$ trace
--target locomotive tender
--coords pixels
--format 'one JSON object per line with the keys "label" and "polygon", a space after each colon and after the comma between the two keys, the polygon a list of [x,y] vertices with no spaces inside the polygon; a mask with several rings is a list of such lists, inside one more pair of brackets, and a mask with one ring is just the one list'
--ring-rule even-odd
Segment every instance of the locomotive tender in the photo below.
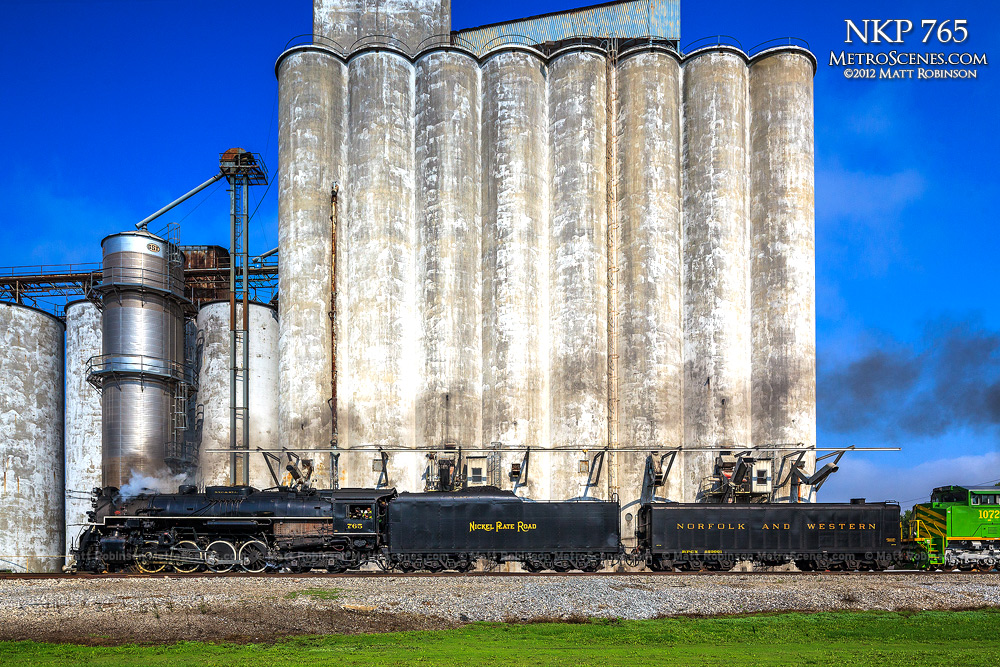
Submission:
{"label": "locomotive tender", "polygon": [[618,501],[583,500],[535,502],[492,487],[453,492],[397,494],[394,489],[354,489],[328,490],[279,488],[261,491],[248,487],[210,487],[202,494],[185,485],[175,494],[144,494],[124,499],[114,487],[96,491],[94,511],[73,552],[78,569],[93,572],[122,570],[194,572],[203,568],[214,572],[281,570],[296,572],[319,569],[337,573],[372,563],[389,570],[468,571],[478,561],[519,563],[526,571],[595,571],[609,563],[646,564],[652,569],[729,569],[740,559],[771,565],[794,562],[802,569],[882,569],[907,559],[901,539],[899,505],[892,503],[815,504],[683,504],[649,501],[639,506],[636,548],[627,554],[621,544]]}
{"label": "locomotive tender", "polygon": [[702,504],[650,503],[640,508],[637,532],[640,546],[647,555],[650,567],[655,570],[731,569],[737,561],[750,560],[766,565],[779,565],[792,561],[802,570],[872,569],[880,571],[901,560],[900,509],[896,503],[866,503],[860,499],[850,503],[768,504]]}

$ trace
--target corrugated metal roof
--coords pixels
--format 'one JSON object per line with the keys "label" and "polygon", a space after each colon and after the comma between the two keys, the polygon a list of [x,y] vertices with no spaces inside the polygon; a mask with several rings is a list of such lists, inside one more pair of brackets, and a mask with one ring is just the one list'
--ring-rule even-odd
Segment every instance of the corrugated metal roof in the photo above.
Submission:
{"label": "corrugated metal roof", "polygon": [[455,43],[482,52],[506,44],[539,44],[577,37],[630,39],[647,37],[675,41],[680,39],[680,0],[625,0],[552,14],[544,15],[462,30],[454,33]]}

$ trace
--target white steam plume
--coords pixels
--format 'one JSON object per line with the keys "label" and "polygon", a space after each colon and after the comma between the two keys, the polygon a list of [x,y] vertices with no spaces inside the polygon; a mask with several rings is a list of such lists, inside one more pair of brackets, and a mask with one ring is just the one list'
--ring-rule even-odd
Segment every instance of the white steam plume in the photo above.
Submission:
{"label": "white steam plume", "polygon": [[143,493],[176,493],[179,485],[186,483],[188,477],[183,474],[171,475],[165,472],[158,476],[149,476],[132,469],[130,480],[119,489],[121,495],[125,500]]}

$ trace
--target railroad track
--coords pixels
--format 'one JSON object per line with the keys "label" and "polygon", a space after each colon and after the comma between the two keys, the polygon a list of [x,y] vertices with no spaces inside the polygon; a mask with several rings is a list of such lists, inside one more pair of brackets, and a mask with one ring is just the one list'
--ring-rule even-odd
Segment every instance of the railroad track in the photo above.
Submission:
{"label": "railroad track", "polygon": [[667,577],[674,576],[704,576],[719,577],[745,575],[809,576],[816,577],[858,575],[872,576],[889,575],[947,575],[951,574],[972,575],[998,574],[998,571],[967,571],[890,570],[886,571],[830,571],[818,572],[768,571],[740,572],[736,571],[660,572],[649,571],[633,572],[544,572],[538,573],[516,572],[442,572],[438,573],[420,572],[409,573],[378,571],[338,573],[315,572],[299,573],[252,573],[238,572],[216,573],[210,572],[188,573],[106,573],[102,574],[86,573],[69,574],[65,573],[0,573],[0,580],[101,579],[160,579],[213,578],[282,578],[295,579],[310,578],[321,579],[366,578],[376,579],[389,578],[479,578],[492,577],[515,578],[552,577],[612,577],[635,576]]}

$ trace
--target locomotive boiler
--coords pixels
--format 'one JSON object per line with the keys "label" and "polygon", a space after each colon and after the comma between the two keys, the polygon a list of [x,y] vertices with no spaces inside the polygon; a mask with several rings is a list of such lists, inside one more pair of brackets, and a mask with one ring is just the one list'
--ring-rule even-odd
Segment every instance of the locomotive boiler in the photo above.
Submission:
{"label": "locomotive boiler", "polygon": [[94,511],[89,512],[91,523],[84,531],[74,552],[79,568],[91,572],[114,571],[132,568],[142,572],[159,572],[168,568],[178,572],[192,572],[201,569],[224,573],[234,569],[251,572],[282,568],[296,573],[317,568],[340,573],[376,558],[384,544],[387,505],[395,494],[394,490],[364,489],[325,490],[280,488],[263,492],[247,486],[214,486],[199,494],[194,486],[181,486],[177,494],[144,494],[125,499],[115,487],[97,492]]}

